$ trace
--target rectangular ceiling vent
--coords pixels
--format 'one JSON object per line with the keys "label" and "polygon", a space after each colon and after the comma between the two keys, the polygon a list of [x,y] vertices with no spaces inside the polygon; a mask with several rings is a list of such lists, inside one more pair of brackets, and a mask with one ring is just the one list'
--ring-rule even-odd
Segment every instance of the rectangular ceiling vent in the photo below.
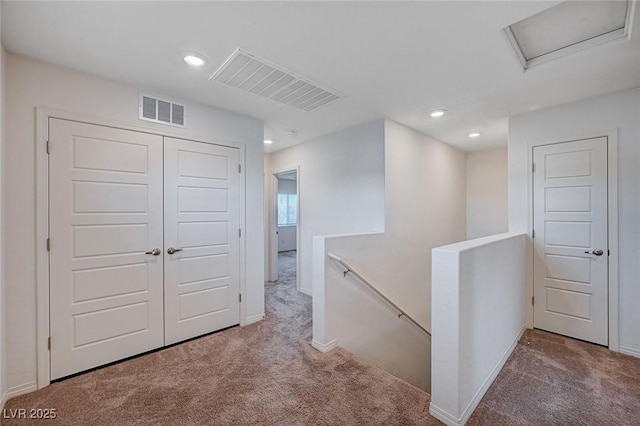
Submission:
{"label": "rectangular ceiling vent", "polygon": [[524,70],[548,61],[579,52],[596,46],[630,38],[632,18],[635,11],[635,1],[628,0],[624,1],[566,1],[502,29]]}
{"label": "rectangular ceiling vent", "polygon": [[284,69],[243,50],[237,49],[209,79],[234,88],[242,90],[309,112],[313,111],[341,99],[343,96],[337,92],[321,87],[320,85]]}
{"label": "rectangular ceiling vent", "polygon": [[139,119],[158,123],[181,127],[185,127],[186,115],[186,108],[184,105],[178,104],[172,101],[156,98],[156,97],[143,94],[139,94]]}

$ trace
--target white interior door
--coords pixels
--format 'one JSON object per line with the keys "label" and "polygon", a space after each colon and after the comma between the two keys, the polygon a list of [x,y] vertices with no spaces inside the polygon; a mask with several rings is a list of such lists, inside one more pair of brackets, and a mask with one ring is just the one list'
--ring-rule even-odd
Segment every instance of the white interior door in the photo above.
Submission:
{"label": "white interior door", "polygon": [[165,137],[165,343],[170,344],[210,332],[239,323],[239,241],[240,177],[238,149]]}
{"label": "white interior door", "polygon": [[162,346],[163,338],[163,256],[145,253],[155,248],[159,255],[163,245],[162,165],[162,137],[142,133],[55,119],[49,122],[50,158],[50,301],[51,379],[59,378]]}
{"label": "white interior door", "polygon": [[608,234],[607,209],[607,138],[592,139],[538,147],[534,147],[534,228],[535,232],[534,279],[534,327],[603,345],[608,345]]}

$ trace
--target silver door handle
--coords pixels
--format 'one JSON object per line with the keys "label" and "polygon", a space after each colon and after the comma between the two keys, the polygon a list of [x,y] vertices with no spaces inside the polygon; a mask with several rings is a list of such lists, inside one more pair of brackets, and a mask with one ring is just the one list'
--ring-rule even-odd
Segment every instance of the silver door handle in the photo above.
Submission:
{"label": "silver door handle", "polygon": [[171,248],[167,249],[167,253],[170,255],[172,255],[177,252],[182,251],[182,248],[177,248],[169,247]]}
{"label": "silver door handle", "polygon": [[157,256],[161,254],[161,249],[157,248],[155,248],[150,251],[145,252],[145,254],[150,255],[152,255]]}
{"label": "silver door handle", "polygon": [[585,251],[585,254],[592,254],[596,256],[602,256],[604,253],[605,252],[601,249],[594,249],[590,251]]}

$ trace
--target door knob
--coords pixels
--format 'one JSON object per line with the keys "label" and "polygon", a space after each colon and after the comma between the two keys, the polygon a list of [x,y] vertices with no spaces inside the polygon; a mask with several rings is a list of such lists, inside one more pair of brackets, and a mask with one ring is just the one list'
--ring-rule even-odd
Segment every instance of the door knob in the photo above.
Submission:
{"label": "door knob", "polygon": [[151,255],[157,256],[161,254],[161,250],[159,248],[155,248],[150,251],[144,252],[146,253],[144,254]]}
{"label": "door knob", "polygon": [[602,256],[604,253],[605,252],[601,249],[594,249],[591,251],[585,251],[585,254],[592,254],[596,256]]}
{"label": "door knob", "polygon": [[170,255],[172,255],[177,252],[182,251],[182,248],[177,248],[169,247],[171,248],[167,249],[167,253]]}

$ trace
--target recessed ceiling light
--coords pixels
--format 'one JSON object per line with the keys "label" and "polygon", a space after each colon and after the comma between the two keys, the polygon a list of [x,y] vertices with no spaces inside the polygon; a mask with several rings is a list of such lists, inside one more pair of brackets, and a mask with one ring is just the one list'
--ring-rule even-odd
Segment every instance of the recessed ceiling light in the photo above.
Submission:
{"label": "recessed ceiling light", "polygon": [[480,136],[480,133],[476,132],[472,133],[471,132],[468,136],[471,138],[475,138]]}
{"label": "recessed ceiling light", "polygon": [[205,65],[206,61],[204,58],[198,55],[192,54],[188,54],[184,56],[184,62],[193,67],[201,67]]}
{"label": "recessed ceiling light", "polygon": [[274,142],[271,140],[264,140],[264,144],[271,144]]}
{"label": "recessed ceiling light", "polygon": [[430,112],[430,116],[433,118],[438,118],[443,116],[446,112],[446,110],[442,109],[438,109]]}

